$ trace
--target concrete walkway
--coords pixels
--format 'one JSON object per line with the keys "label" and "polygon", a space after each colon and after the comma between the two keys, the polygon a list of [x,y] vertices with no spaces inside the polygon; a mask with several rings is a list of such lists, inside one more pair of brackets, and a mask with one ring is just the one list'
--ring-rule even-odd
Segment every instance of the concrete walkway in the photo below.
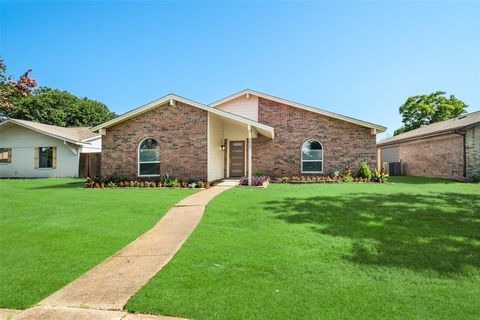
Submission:
{"label": "concrete walkway", "polygon": [[94,268],[79,278],[40,302],[38,306],[16,315],[14,319],[125,319],[174,319],[166,317],[155,317],[144,315],[134,315],[120,312],[129,299],[133,295],[171,259],[201,220],[206,206],[215,196],[236,185],[236,182],[226,181],[209,189],[196,193],[182,200],[163,217],[153,228]]}

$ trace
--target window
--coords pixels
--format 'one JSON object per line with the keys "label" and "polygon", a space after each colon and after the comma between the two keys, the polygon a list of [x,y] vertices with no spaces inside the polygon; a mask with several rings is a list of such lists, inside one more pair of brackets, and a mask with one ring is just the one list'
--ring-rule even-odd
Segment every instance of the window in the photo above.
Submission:
{"label": "window", "polygon": [[301,152],[301,173],[323,173],[323,150],[322,146],[319,141],[312,140],[308,140],[303,144]]}
{"label": "window", "polygon": [[0,148],[0,164],[7,164],[11,163],[11,148]]}
{"label": "window", "polygon": [[53,168],[53,147],[40,147],[38,153],[39,151],[39,158],[38,167],[41,168]]}
{"label": "window", "polygon": [[160,175],[160,150],[158,142],[152,138],[147,138],[140,143],[138,151],[138,176],[156,176]]}

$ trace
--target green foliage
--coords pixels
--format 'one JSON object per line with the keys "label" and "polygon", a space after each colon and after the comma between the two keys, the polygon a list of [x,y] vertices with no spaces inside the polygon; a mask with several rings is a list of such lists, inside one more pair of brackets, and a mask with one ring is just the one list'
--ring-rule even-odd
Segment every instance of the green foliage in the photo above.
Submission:
{"label": "green foliage", "polygon": [[255,174],[255,176],[259,177],[264,176],[265,176],[264,172],[261,170],[257,170]]}
{"label": "green foliage", "polygon": [[38,85],[35,80],[31,78],[29,74],[32,70],[27,70],[18,80],[14,80],[13,76],[7,75],[7,66],[4,61],[0,56],[0,116],[6,116],[6,114],[14,108],[18,101],[32,93],[32,89]]}
{"label": "green foliage", "polygon": [[353,178],[351,174],[351,169],[348,165],[344,170],[342,174],[343,181],[346,182],[353,182]]}
{"label": "green foliage", "polygon": [[451,95],[447,98],[444,91],[438,91],[427,95],[419,95],[408,98],[404,104],[400,106],[399,111],[402,117],[403,126],[395,131],[393,135],[396,135],[419,128],[423,125],[428,125],[437,122],[450,119],[458,116],[466,112],[467,105],[463,101],[456,99],[454,95]]}
{"label": "green foliage", "polygon": [[480,174],[476,175],[473,176],[473,181],[478,182],[480,182]]}
{"label": "green foliage", "polygon": [[378,169],[375,169],[371,179],[372,182],[384,183],[388,182],[388,173],[387,175],[385,171],[383,168],[379,171]]}
{"label": "green foliage", "polygon": [[361,162],[361,165],[357,174],[357,177],[365,178],[369,180],[371,179],[372,175],[371,171],[367,163],[365,162]]}
{"label": "green foliage", "polygon": [[100,102],[85,98],[79,98],[66,91],[62,91],[49,88],[44,87],[34,90],[33,94],[18,101],[15,107],[7,112],[8,117],[34,121],[53,125],[69,127],[82,126],[91,127],[111,119],[117,115],[110,111],[107,106]]}

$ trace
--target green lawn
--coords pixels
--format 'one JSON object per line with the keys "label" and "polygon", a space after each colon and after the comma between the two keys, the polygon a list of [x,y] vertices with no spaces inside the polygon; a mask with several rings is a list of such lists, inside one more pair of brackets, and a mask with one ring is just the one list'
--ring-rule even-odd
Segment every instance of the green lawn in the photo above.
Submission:
{"label": "green lawn", "polygon": [[166,211],[182,198],[195,191],[172,189],[84,189],[84,179],[36,179],[34,180],[0,180],[0,307],[13,308],[25,308],[41,300],[78,277],[105,259],[152,227]]}
{"label": "green lawn", "polygon": [[249,188],[234,188],[222,194],[211,202],[201,223],[173,260],[128,302],[127,309],[139,312],[179,316],[197,319],[467,319],[480,318],[480,185],[456,183],[424,178],[392,178],[392,184],[270,185],[267,189]]}

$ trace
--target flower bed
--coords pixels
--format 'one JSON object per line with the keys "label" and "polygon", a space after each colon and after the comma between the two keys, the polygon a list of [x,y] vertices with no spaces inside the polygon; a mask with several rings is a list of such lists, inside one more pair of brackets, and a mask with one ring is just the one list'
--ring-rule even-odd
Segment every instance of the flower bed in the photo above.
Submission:
{"label": "flower bed", "polygon": [[376,168],[372,174],[369,169],[364,162],[362,165],[359,171],[355,177],[351,175],[351,170],[348,166],[341,174],[337,171],[327,176],[286,176],[273,179],[271,183],[288,183],[292,184],[313,183],[341,183],[345,182],[366,183],[372,182],[377,183],[388,183],[388,176],[383,169],[379,172]]}
{"label": "flower bed", "polygon": [[174,178],[168,175],[162,177],[157,179],[143,180],[131,180],[126,177],[122,176],[99,177],[87,178],[85,187],[88,188],[202,188],[200,189],[208,188],[216,184],[217,181],[211,183],[204,181],[193,181],[195,180],[184,181]]}
{"label": "flower bed", "polygon": [[[270,177],[266,176],[252,176],[252,178],[251,185],[254,186],[263,187],[267,187],[269,183],[270,179]],[[239,183],[239,185],[244,186],[248,186],[248,178],[246,177],[242,177]]]}

